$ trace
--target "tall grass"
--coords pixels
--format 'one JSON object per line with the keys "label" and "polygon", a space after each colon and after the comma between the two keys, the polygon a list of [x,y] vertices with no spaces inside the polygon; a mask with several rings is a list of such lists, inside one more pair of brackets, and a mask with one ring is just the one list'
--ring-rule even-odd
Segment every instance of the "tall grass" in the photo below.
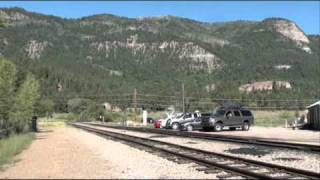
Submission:
{"label": "tall grass", "polygon": [[[273,127],[284,127],[287,121],[288,124],[293,122],[296,118],[296,111],[287,111],[284,110],[280,111],[253,111],[253,112],[255,119],[255,124],[256,126]],[[299,114],[302,114],[304,112],[299,112]]]}
{"label": "tall grass", "polygon": [[27,134],[23,134],[13,135],[7,138],[3,139],[0,140],[0,169],[3,168],[3,165],[9,162],[12,158],[30,145],[34,137],[34,133],[25,133]]}

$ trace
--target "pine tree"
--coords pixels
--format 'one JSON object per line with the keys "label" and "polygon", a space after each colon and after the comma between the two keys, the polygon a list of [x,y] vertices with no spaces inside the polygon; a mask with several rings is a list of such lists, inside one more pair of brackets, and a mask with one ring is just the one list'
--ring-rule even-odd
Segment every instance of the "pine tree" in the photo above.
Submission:
{"label": "pine tree", "polygon": [[3,128],[7,128],[8,116],[13,103],[14,95],[15,84],[17,71],[15,65],[11,62],[7,60],[3,59],[0,59],[0,129]]}
{"label": "pine tree", "polygon": [[39,86],[38,81],[34,78],[32,74],[27,74],[25,81],[23,83],[19,89],[16,96],[12,111],[9,116],[10,118],[11,125],[14,126],[17,132],[21,132],[25,130],[28,126],[29,121],[30,121],[34,111],[34,105],[39,97],[39,93],[38,92]]}

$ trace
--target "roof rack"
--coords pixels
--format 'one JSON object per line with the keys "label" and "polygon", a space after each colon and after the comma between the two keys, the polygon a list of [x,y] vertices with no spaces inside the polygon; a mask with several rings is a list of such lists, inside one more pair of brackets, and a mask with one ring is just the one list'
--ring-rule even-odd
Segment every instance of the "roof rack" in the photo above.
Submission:
{"label": "roof rack", "polygon": [[231,109],[242,109],[243,107],[244,106],[237,103],[227,102],[229,103],[225,103],[220,106],[220,108]]}

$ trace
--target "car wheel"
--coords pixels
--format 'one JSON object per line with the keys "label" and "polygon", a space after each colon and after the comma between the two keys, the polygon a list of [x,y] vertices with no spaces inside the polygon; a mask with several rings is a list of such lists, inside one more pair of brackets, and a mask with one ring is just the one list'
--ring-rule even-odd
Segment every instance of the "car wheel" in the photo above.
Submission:
{"label": "car wheel", "polygon": [[179,126],[180,127],[178,123],[173,123],[172,128],[174,130],[179,130]]}
{"label": "car wheel", "polygon": [[214,126],[214,131],[221,131],[223,127],[222,124],[223,123],[216,123]]}
{"label": "car wheel", "polygon": [[244,131],[248,131],[250,128],[250,124],[248,122],[244,122],[242,126],[242,130]]}
{"label": "car wheel", "polygon": [[193,131],[193,126],[191,125],[189,125],[186,127],[187,131]]}

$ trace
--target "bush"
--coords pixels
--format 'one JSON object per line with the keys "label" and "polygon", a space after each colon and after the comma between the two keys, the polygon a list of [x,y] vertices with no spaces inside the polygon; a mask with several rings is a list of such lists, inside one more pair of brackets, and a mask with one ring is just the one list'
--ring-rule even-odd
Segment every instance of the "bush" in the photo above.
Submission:
{"label": "bush", "polygon": [[73,98],[75,99],[71,99],[67,102],[68,108],[68,112],[76,113],[79,114],[86,110],[88,107],[92,102],[92,101],[88,99],[78,98]]}
{"label": "bush", "polygon": [[88,102],[87,107],[80,113],[80,117],[79,120],[82,121],[89,121],[98,120],[100,116],[104,116],[106,112],[102,105],[101,106],[96,104],[97,103],[92,102]]}
{"label": "bush", "polygon": [[104,114],[105,118],[105,122],[112,122],[110,121],[116,122],[120,122],[124,120],[124,113],[118,112],[105,112]]}
{"label": "bush", "polygon": [[37,116],[41,117],[45,117],[52,116],[52,114],[54,111],[54,104],[52,100],[48,99],[41,99],[36,103],[35,108],[35,112],[37,115]]}

